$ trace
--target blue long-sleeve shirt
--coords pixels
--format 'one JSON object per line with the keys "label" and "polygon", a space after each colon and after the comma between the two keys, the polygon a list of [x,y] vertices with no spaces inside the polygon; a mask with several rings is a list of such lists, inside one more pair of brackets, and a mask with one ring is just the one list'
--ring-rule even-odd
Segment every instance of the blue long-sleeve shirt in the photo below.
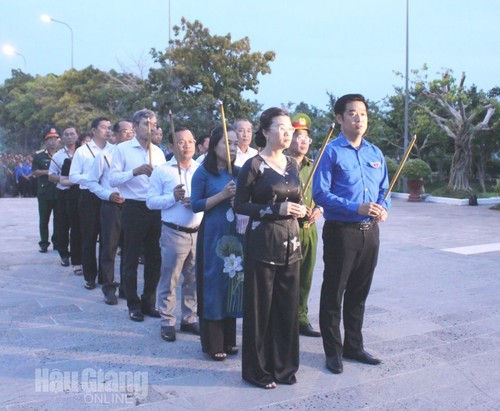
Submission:
{"label": "blue long-sleeve shirt", "polygon": [[324,207],[324,219],[343,222],[357,222],[368,221],[369,217],[361,215],[357,213],[360,204],[368,202],[378,203],[388,210],[390,203],[390,198],[383,202],[383,198],[389,186],[387,168],[383,154],[378,147],[363,139],[358,149],[354,148],[341,132],[338,137],[327,145],[313,177],[313,197],[316,204]]}

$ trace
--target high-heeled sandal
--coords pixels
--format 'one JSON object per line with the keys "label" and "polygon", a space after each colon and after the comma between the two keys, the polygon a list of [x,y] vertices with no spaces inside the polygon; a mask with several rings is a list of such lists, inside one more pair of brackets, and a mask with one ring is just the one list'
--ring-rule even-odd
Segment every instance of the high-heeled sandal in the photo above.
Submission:
{"label": "high-heeled sandal", "polygon": [[226,353],[222,352],[218,352],[220,353],[215,353],[211,354],[211,358],[215,361],[224,361],[226,358]]}
{"label": "high-heeled sandal", "polygon": [[224,352],[229,355],[237,355],[239,351],[238,347],[229,345],[228,345],[224,347]]}

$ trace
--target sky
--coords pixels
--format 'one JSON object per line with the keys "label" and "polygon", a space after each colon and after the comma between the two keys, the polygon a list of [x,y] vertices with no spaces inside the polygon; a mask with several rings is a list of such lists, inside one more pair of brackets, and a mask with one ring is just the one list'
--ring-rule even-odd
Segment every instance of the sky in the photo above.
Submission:
{"label": "sky", "polygon": [[[233,41],[248,36],[252,52],[275,51],[276,59],[270,64],[272,73],[261,77],[258,94],[249,93],[246,97],[263,104],[264,108],[303,102],[321,109],[327,109],[328,92],[338,97],[347,93],[363,93],[370,101],[379,102],[393,93],[395,86],[404,87],[404,79],[396,76],[395,72],[405,73],[406,49],[406,0],[301,0],[10,0],[0,0],[0,85],[11,76],[11,69],[20,69],[33,75],[60,74],[71,67],[71,50],[73,50],[74,68],[81,69],[91,65],[102,70],[130,71],[144,77],[149,67],[156,67],[149,54],[152,47],[163,51],[168,45],[170,26],[179,25],[183,16],[189,21],[199,20],[214,35],[231,35]],[[485,92],[500,84],[500,0],[409,0],[409,69],[420,69],[426,63],[430,80],[438,77],[442,69],[452,69],[458,79],[464,71],[467,76],[466,85],[475,84]],[[43,13],[69,25],[74,33],[73,47],[69,28],[57,22],[45,23],[40,18]],[[18,54],[4,55],[1,48],[5,43],[13,46]]]}

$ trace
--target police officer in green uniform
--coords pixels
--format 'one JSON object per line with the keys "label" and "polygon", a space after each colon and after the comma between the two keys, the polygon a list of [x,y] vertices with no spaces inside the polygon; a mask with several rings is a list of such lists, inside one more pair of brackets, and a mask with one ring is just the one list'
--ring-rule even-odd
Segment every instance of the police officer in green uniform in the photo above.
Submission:
{"label": "police officer in green uniform", "polygon": [[[321,333],[313,328],[308,319],[308,307],[307,303],[311,286],[314,267],[316,259],[316,253],[318,237],[315,221],[322,215],[322,208],[315,205],[312,199],[312,183],[303,194],[303,201],[308,209],[306,218],[299,221],[300,229],[299,233],[302,253],[303,257],[300,268],[299,322],[299,331],[301,335],[312,337],[320,337]],[[312,141],[309,135],[310,131],[311,119],[305,114],[299,113],[292,117],[292,125],[295,129],[292,141],[287,153],[298,162],[300,170],[300,177],[303,191],[313,166],[312,161],[306,156]]]}
{"label": "police officer in green uniform", "polygon": [[60,135],[56,128],[52,127],[44,132],[44,137],[46,148],[38,151],[35,153],[32,164],[32,174],[37,180],[37,194],[39,214],[39,229],[40,235],[39,248],[39,252],[46,253],[50,244],[49,239],[49,221],[52,212],[53,214],[53,225],[51,241],[55,250],[57,242],[56,233],[56,215],[57,197],[56,184],[48,180],[48,172],[51,160],[57,149]]}

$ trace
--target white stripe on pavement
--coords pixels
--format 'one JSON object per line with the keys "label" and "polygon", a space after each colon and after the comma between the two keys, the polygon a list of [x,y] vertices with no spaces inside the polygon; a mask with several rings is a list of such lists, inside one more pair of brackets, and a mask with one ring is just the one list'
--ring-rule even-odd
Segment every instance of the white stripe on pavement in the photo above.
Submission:
{"label": "white stripe on pavement", "polygon": [[446,251],[465,255],[469,255],[482,253],[500,251],[500,243],[492,243],[490,244],[486,244],[470,246],[450,248],[444,249],[442,251]]}

